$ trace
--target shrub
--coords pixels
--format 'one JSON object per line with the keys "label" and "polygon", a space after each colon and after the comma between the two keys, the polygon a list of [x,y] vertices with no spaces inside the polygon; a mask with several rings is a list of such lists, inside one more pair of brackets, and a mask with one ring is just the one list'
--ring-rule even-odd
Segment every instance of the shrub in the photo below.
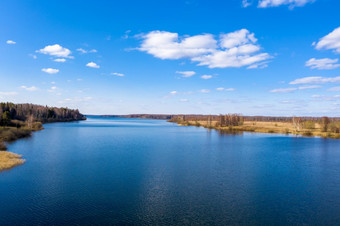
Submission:
{"label": "shrub", "polygon": [[7,150],[7,148],[5,144],[1,139],[0,142],[0,150],[2,151]]}
{"label": "shrub", "polygon": [[330,132],[335,133],[340,133],[340,127],[338,123],[333,122],[331,123],[330,123],[328,128]]}
{"label": "shrub", "polygon": [[315,122],[311,121],[305,121],[303,124],[303,128],[308,129],[310,130],[315,129]]}

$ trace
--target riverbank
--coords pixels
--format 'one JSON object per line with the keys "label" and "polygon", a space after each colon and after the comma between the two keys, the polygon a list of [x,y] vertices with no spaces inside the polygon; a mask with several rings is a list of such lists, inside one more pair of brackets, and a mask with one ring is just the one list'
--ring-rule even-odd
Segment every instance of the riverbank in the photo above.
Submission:
{"label": "riverbank", "polygon": [[74,110],[74,109],[52,107],[30,104],[16,104],[8,102],[2,102],[0,105],[0,149],[1,153],[0,164],[0,171],[6,169],[11,168],[24,162],[20,155],[8,152],[6,152],[7,148],[6,144],[9,142],[13,142],[19,139],[31,136],[32,132],[44,129],[42,125],[43,123],[64,122],[69,122],[82,120],[86,120],[86,117],[80,113],[78,109]]}
{"label": "riverbank", "polygon": [[32,132],[42,130],[43,128],[41,124],[42,123],[36,123],[34,127],[30,128],[25,127],[21,128],[9,127],[0,127],[0,172],[4,170],[7,170],[19,165],[23,164],[25,161],[22,157],[22,156],[17,154],[6,151],[7,149],[6,143],[15,141],[22,138],[29,137],[32,135]]}
{"label": "riverbank", "polygon": [[212,121],[208,123],[208,121],[178,121],[177,124],[184,126],[195,126],[218,130],[231,133],[238,132],[249,132],[268,133],[291,134],[312,137],[320,137],[327,138],[340,139],[340,133],[335,130],[335,132],[332,131],[332,128],[327,129],[327,131],[323,131],[322,125],[319,123],[311,123],[299,126],[299,128],[291,122],[276,122],[254,121],[243,121],[242,125],[234,126],[230,126],[226,127],[216,126],[217,122]]}
{"label": "riverbank", "polygon": [[24,163],[25,161],[26,160],[22,159],[22,156],[17,154],[6,151],[0,151],[0,172],[6,170],[8,170],[16,166],[18,166]]}

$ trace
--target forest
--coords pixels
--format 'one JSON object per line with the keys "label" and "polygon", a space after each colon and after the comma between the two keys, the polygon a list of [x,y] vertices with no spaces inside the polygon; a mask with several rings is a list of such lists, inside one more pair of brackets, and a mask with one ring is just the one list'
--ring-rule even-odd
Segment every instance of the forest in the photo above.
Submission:
{"label": "forest", "polygon": [[87,119],[78,111],[80,110],[76,110],[65,108],[61,108],[44,106],[31,104],[24,104],[4,103],[0,103],[0,126],[9,126],[12,120],[27,121],[31,121],[44,123],[53,122],[62,122],[69,121],[82,120]]}

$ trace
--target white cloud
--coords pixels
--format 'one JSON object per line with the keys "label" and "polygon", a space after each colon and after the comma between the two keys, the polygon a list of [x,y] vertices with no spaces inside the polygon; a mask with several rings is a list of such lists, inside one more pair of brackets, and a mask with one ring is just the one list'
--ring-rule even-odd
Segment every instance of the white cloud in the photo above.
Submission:
{"label": "white cloud", "polygon": [[89,50],[89,51],[82,48],[80,48],[76,49],[76,50],[83,54],[90,53],[96,53],[99,52],[95,49]]}
{"label": "white cloud", "polygon": [[198,63],[198,65],[205,65],[211,68],[220,68],[235,67],[250,66],[267,60],[272,57],[267,53],[259,53],[260,49],[260,46],[256,44],[257,40],[255,37],[254,33],[250,33],[247,29],[242,29],[237,31],[220,35],[217,41],[212,34],[206,34],[200,35],[179,37],[178,33],[172,33],[164,31],[154,31],[142,36],[143,40],[141,45],[138,49],[161,59],[179,59],[188,58]]}
{"label": "white cloud", "polygon": [[313,44],[317,50],[325,49],[329,50],[330,49],[334,51],[336,53],[340,53],[340,27],[337,28],[332,31],[332,32],[325,36],[320,39],[316,44],[314,42]]}
{"label": "white cloud", "polygon": [[113,72],[115,73],[111,73],[111,75],[115,75],[121,77],[126,76],[122,73],[121,73]]}
{"label": "white cloud", "polygon": [[188,102],[188,99],[180,99],[180,102]]}
{"label": "white cloud", "polygon": [[287,93],[292,92],[296,90],[297,90],[297,88],[293,88],[293,87],[291,88],[282,88],[270,90],[269,92],[274,93]]}
{"label": "white cloud", "polygon": [[53,60],[56,62],[66,62],[66,59],[64,58],[58,58]]}
{"label": "white cloud", "polygon": [[87,67],[96,68],[100,68],[100,66],[93,62],[88,62],[90,63],[86,64]]}
{"label": "white cloud", "polygon": [[170,94],[173,95],[177,95],[179,93],[176,91],[171,91]]}
{"label": "white cloud", "polygon": [[25,86],[21,86],[20,88],[25,90],[28,91],[34,91],[38,90],[38,88],[34,86],[29,87]]}
{"label": "white cloud", "polygon": [[208,89],[201,89],[200,92],[203,93],[210,93],[210,90]]}
{"label": "white cloud", "polygon": [[321,86],[317,85],[310,85],[308,86],[293,87],[287,88],[280,88],[271,90],[268,92],[275,93],[287,93],[292,92],[298,90],[303,90],[312,89],[321,88]]}
{"label": "white cloud", "polygon": [[217,42],[211,34],[198,35],[190,37],[185,37],[180,40],[178,34],[164,31],[151,31],[151,32],[141,37],[144,39],[139,50],[144,51],[158,58],[165,59],[174,59],[189,58],[204,54],[211,52],[215,50],[217,46]]}
{"label": "white cloud", "polygon": [[220,87],[215,89],[218,91],[235,91],[235,88],[226,88]]}
{"label": "white cloud", "polygon": [[303,6],[307,4],[307,3],[311,3],[315,1],[316,0],[259,0],[258,6],[259,8],[276,7],[283,5],[289,5],[290,8],[293,8],[299,6]]}
{"label": "white cloud", "polygon": [[245,8],[251,5],[251,3],[247,0],[242,0],[242,6]]}
{"label": "white cloud", "polygon": [[12,44],[16,44],[16,42],[12,40],[7,40],[6,43],[11,45]]}
{"label": "white cloud", "polygon": [[294,80],[288,84],[294,85],[299,84],[316,84],[329,83],[333,83],[340,82],[340,76],[336,77],[306,77]]}
{"label": "white cloud", "polygon": [[196,74],[196,72],[192,71],[177,71],[175,72],[182,75],[182,77],[190,77]]}
{"label": "white cloud", "polygon": [[43,68],[42,71],[50,74],[55,74],[59,72],[59,69],[47,68]]}
{"label": "white cloud", "polygon": [[202,75],[201,78],[204,79],[211,79],[212,77],[212,75]]}
{"label": "white cloud", "polygon": [[305,85],[307,86],[302,86],[298,87],[299,90],[312,89],[322,88],[321,87],[320,85]]}
{"label": "white cloud", "polygon": [[33,54],[29,54],[29,57],[30,55],[33,59],[37,59],[37,56]]}
{"label": "white cloud", "polygon": [[70,56],[71,52],[69,49],[63,47],[58,44],[53,44],[55,45],[50,45],[46,46],[42,49],[36,51],[36,52],[53,56],[57,57],[72,58],[74,57]]}
{"label": "white cloud", "polygon": [[328,89],[328,91],[340,91],[340,87],[339,86],[337,87],[333,87]]}
{"label": "white cloud", "polygon": [[18,94],[17,92],[1,92],[0,90],[0,96],[14,96]]}
{"label": "white cloud", "polygon": [[52,86],[48,91],[49,92],[54,92],[58,89],[57,88],[56,86]]}
{"label": "white cloud", "polygon": [[87,53],[87,51],[81,48],[77,48],[79,49],[75,49],[83,54]]}
{"label": "white cloud", "polygon": [[310,69],[326,70],[335,69],[339,67],[340,67],[340,64],[337,64],[338,60],[339,59],[333,59],[327,58],[319,59],[311,58],[310,60],[306,61],[305,67],[306,66],[312,68]]}

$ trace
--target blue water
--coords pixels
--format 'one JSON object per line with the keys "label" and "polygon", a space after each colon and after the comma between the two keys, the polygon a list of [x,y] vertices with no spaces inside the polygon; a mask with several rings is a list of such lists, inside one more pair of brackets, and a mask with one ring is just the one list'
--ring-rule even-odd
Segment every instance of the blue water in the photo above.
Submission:
{"label": "blue water", "polygon": [[126,119],[90,117],[87,121],[49,124],[44,125],[45,130],[37,132],[30,138],[17,141],[9,146],[10,151],[24,155],[26,163],[9,171],[0,173],[0,225],[92,225],[143,224],[172,225],[176,224],[227,225],[340,225],[340,140],[316,138],[308,138],[271,134],[244,133],[239,135],[221,134],[217,131],[194,127],[184,127],[161,120]]}

